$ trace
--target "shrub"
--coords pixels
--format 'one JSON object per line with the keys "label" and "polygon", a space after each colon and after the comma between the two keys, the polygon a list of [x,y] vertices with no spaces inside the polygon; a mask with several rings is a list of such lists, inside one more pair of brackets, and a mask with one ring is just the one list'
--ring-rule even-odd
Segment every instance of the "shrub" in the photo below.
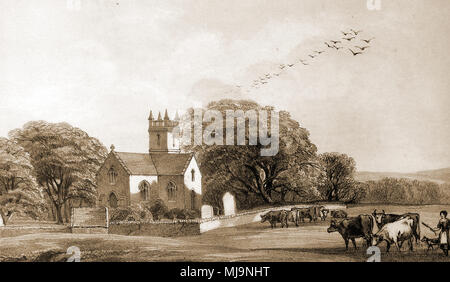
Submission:
{"label": "shrub", "polygon": [[168,219],[192,219],[199,218],[200,216],[200,212],[196,210],[182,209],[177,208],[173,208],[164,214],[164,217]]}
{"label": "shrub", "polygon": [[138,204],[134,204],[129,207],[123,208],[117,208],[113,210],[111,210],[110,215],[110,220],[113,221],[132,221],[149,220],[153,219],[151,212],[149,210]]}
{"label": "shrub", "polygon": [[150,211],[152,215],[154,220],[158,220],[162,218],[168,211],[168,209],[164,202],[160,199],[159,198],[144,204],[144,208],[149,210]]}
{"label": "shrub", "polygon": [[196,210],[184,209],[181,212],[180,216],[182,216],[182,219],[192,219],[199,218],[200,216],[200,212]]}
{"label": "shrub", "polygon": [[110,216],[110,221],[136,221],[140,219],[140,217],[139,213],[134,210],[133,208],[129,207],[125,208],[117,208],[111,211]]}

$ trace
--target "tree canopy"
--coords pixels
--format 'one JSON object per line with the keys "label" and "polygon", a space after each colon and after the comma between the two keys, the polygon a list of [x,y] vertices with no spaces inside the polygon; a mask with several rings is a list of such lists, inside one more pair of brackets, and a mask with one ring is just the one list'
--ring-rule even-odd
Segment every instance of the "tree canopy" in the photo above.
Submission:
{"label": "tree canopy", "polygon": [[33,121],[24,125],[23,128],[14,130],[9,133],[10,138],[22,146],[30,156],[37,182],[43,187],[55,208],[58,223],[63,223],[63,218],[61,210],[62,206],[70,199],[82,199],[88,202],[95,203],[96,197],[96,192],[95,175],[107,155],[107,149],[95,138],[91,137],[85,132],[66,123],[50,123],[43,121]]}
{"label": "tree canopy", "polygon": [[45,203],[42,191],[34,179],[32,172],[33,168],[28,153],[18,144],[6,138],[0,138],[0,215],[5,225],[13,215],[18,214],[36,219],[46,210]]}
{"label": "tree canopy", "polygon": [[328,153],[320,154],[319,158],[323,173],[321,184],[319,189],[322,194],[324,199],[328,201],[333,201],[354,202],[360,199],[364,190],[353,178],[356,167],[356,163],[353,158],[347,155],[334,152]]}
{"label": "tree canopy", "polygon": [[[300,126],[298,122],[292,119],[289,113],[285,111],[279,111],[279,150],[275,156],[261,156],[261,149],[265,147],[259,142],[255,145],[249,145],[249,133],[251,129],[250,119],[240,120],[246,124],[245,145],[207,145],[203,143],[199,145],[190,143],[184,148],[195,152],[201,167],[206,192],[204,196],[204,200],[216,206],[219,205],[221,195],[227,191],[232,191],[247,200],[253,197],[261,200],[265,203],[283,202],[287,194],[303,197],[314,194],[313,178],[309,178],[315,164],[317,147],[309,140],[309,132]],[[201,111],[214,110],[220,111],[225,119],[227,110],[241,110],[245,112],[253,110],[257,112],[264,111],[273,111],[273,107],[263,107],[252,101],[244,100],[223,100],[212,102]],[[236,138],[238,119],[233,131]],[[203,126],[204,130],[208,128],[208,122],[204,122]],[[225,137],[225,131],[218,135]],[[193,108],[189,114],[193,115]],[[225,121],[223,128],[227,128]],[[211,132],[212,135],[218,132]]]}

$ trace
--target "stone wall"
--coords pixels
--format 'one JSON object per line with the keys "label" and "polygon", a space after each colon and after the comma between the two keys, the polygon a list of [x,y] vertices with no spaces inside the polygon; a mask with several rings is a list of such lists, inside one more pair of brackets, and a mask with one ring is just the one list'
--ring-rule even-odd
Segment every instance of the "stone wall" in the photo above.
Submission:
{"label": "stone wall", "polygon": [[109,234],[115,234],[133,236],[149,236],[170,237],[181,236],[200,235],[200,223],[195,221],[173,221],[169,222],[151,221],[146,222],[111,222],[109,229]]}
{"label": "stone wall", "polygon": [[[293,205],[277,207],[261,209],[262,210],[257,210],[234,214],[235,215],[219,216],[200,220],[200,231],[201,233],[219,228],[230,227],[247,224],[254,222],[257,222],[261,220],[261,215],[269,211],[280,210],[289,210],[294,207],[301,208],[307,208],[313,205],[300,204],[302,205]],[[319,204],[330,210],[346,209],[346,205],[336,204]]]}

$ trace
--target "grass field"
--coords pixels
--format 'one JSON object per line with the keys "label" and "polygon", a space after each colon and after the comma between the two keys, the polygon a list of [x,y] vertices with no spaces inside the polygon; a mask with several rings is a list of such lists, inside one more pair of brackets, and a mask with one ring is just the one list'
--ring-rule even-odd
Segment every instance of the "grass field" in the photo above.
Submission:
{"label": "grass field", "polygon": [[[298,227],[270,229],[269,223],[254,223],[242,226],[218,229],[196,236],[172,238],[127,236],[98,234],[45,233],[31,234],[15,237],[0,238],[0,260],[7,261],[32,261],[40,254],[50,251],[65,253],[68,247],[77,246],[81,251],[81,261],[363,261],[367,260],[366,248],[363,244],[362,239],[357,240],[358,249],[346,251],[343,240],[338,233],[326,233],[329,224],[329,220],[319,223],[305,223]],[[349,216],[372,212],[374,208],[383,209],[389,213],[420,212],[421,220],[433,226],[437,224],[439,211],[443,209],[450,210],[450,206],[379,206],[366,205],[360,206],[348,207]],[[446,261],[450,262],[450,258],[442,256],[442,251],[438,250],[427,252],[424,246],[415,246],[415,251],[409,252],[405,245],[400,253],[394,248],[386,255],[384,243],[381,247],[382,252],[381,261]],[[422,227],[422,235],[435,236],[432,232]]]}

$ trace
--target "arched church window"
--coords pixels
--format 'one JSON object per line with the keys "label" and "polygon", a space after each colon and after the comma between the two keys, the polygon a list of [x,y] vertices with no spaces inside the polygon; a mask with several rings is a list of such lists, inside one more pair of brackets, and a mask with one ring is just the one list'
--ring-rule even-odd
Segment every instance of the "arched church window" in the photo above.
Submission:
{"label": "arched church window", "polygon": [[144,180],[145,181],[140,182],[139,186],[138,187],[141,194],[141,199],[146,200],[150,199],[149,198],[149,192],[150,186],[148,182]]}
{"label": "arched church window", "polygon": [[157,145],[160,146],[160,143],[161,139],[160,141],[161,137],[160,134],[157,134]]}
{"label": "arched church window", "polygon": [[192,210],[196,209],[196,193],[193,189],[191,192],[191,208]]}
{"label": "arched church window", "polygon": [[167,186],[168,200],[171,201],[175,201],[176,199],[176,189],[177,191],[175,183],[171,182],[169,182]]}
{"label": "arched church window", "polygon": [[118,204],[118,201],[116,195],[113,193],[112,192],[109,196],[109,206],[112,208],[117,208]]}
{"label": "arched church window", "polygon": [[116,182],[117,174],[114,169],[115,168],[111,167],[108,172],[108,176],[110,184],[115,184]]}
{"label": "arched church window", "polygon": [[193,168],[191,171],[191,181],[194,182],[195,180],[195,171]]}

